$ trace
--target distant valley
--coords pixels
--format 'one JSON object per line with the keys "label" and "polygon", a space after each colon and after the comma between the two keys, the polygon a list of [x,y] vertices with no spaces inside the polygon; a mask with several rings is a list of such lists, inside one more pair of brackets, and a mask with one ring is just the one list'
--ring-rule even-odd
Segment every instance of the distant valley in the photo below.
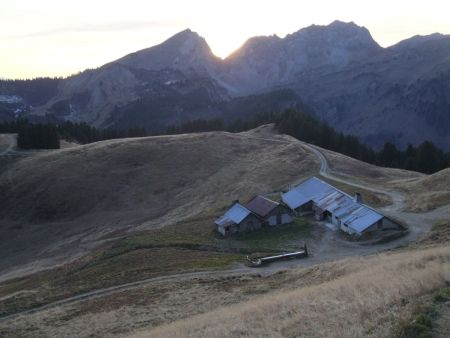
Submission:
{"label": "distant valley", "polygon": [[382,48],[373,39],[368,30],[355,24],[336,21],[327,26],[309,26],[285,37],[269,36],[251,38],[238,50],[223,60],[214,56],[205,40],[196,33],[188,30],[179,33],[159,45],[133,53],[96,69],[88,70],[65,79],[40,79],[28,81],[0,81],[0,120],[9,120],[23,115],[32,120],[60,120],[83,121],[97,127],[125,128],[143,125],[148,131],[161,131],[171,125],[198,118],[207,119],[220,117],[225,120],[246,119],[257,113],[306,106],[313,113],[338,130],[358,136],[366,144],[379,148],[386,140],[404,148],[408,143],[417,144],[428,139],[443,149],[450,150],[450,137],[447,132],[450,127],[450,36],[438,34],[413,37],[388,48]]}

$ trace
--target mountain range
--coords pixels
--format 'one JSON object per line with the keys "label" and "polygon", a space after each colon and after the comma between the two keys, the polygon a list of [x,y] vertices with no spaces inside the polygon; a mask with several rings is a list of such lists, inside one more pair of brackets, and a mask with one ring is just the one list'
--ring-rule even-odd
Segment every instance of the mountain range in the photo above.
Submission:
{"label": "mountain range", "polygon": [[33,96],[29,86],[40,87],[29,80],[28,86],[15,81],[0,81],[0,120],[25,115],[31,118],[82,121],[98,127],[126,128],[138,125],[153,131],[161,131],[169,125],[199,118],[245,119],[258,112],[305,107],[338,130],[357,136],[364,142],[377,148],[388,140],[402,147],[409,143],[416,144],[428,139],[443,149],[450,150],[450,36],[439,34],[412,37],[388,48],[383,48],[376,43],[368,30],[355,24],[336,21],[326,26],[311,25],[283,38],[276,36],[262,36],[250,38],[243,46],[225,59],[217,58],[211,51],[205,39],[190,30],[183,31],[156,46],[130,54],[96,69],[88,70],[64,79],[56,79],[46,84],[45,95]]}

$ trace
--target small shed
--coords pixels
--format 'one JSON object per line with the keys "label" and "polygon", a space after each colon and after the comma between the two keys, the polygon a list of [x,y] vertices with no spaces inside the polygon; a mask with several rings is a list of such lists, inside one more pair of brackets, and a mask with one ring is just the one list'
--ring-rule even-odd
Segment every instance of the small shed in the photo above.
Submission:
{"label": "small shed", "polygon": [[246,208],[258,216],[263,221],[263,225],[266,224],[272,226],[284,224],[291,223],[293,219],[292,216],[292,211],[287,207],[279,203],[260,195],[255,197],[245,205]]}
{"label": "small shed", "polygon": [[215,221],[216,230],[224,236],[232,235],[233,234],[254,231],[260,229],[262,226],[262,221],[254,214],[244,206],[237,202],[222,216]]}

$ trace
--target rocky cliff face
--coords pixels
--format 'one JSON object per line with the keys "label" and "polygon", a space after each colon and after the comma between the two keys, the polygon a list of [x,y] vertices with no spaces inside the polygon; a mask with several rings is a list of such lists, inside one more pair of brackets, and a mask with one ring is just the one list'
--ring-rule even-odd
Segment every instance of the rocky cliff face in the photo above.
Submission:
{"label": "rocky cliff face", "polygon": [[336,21],[328,26],[311,26],[300,30],[282,39],[276,36],[266,37],[257,37],[249,40],[235,53],[225,60],[224,81],[231,84],[237,94],[250,93],[276,86],[289,86],[301,73],[326,68],[330,71],[335,71],[343,68],[352,63],[357,63],[383,50],[372,38],[368,30],[353,23],[345,23]]}
{"label": "rocky cliff face", "polygon": [[[248,97],[245,107],[261,107],[256,104],[248,104],[249,100],[261,100],[273,109],[296,105],[300,99],[331,125],[339,130],[357,135],[370,145],[378,146],[388,139],[402,146],[409,142],[417,143],[429,138],[442,147],[450,150],[450,90],[450,37],[438,34],[414,37],[389,48],[382,48],[373,40],[368,30],[355,24],[336,21],[327,26],[309,26],[285,37],[267,36],[251,38],[237,51],[224,60],[215,57],[204,39],[188,29],[177,34],[159,45],[134,53],[94,70],[89,70],[61,81],[55,94],[38,107],[32,107],[31,113],[37,115],[51,115],[61,119],[84,121],[99,127],[143,125],[152,130],[159,129],[170,123],[201,117],[244,117],[251,112],[237,103]],[[281,89],[290,91],[288,95],[267,94]],[[7,116],[7,110],[3,109],[3,116]]]}
{"label": "rocky cliff face", "polygon": [[291,85],[302,98],[315,109],[316,113],[326,120],[337,129],[355,134],[368,144],[379,147],[386,141],[391,141],[401,146],[411,143],[417,143],[427,139],[432,140],[441,147],[450,149],[450,134],[443,129],[449,130],[449,98],[450,92],[447,84],[450,74],[450,37],[435,36],[426,38],[420,37],[414,38],[376,53],[369,57],[363,62],[353,62],[338,71],[319,69],[313,72],[299,74]]}

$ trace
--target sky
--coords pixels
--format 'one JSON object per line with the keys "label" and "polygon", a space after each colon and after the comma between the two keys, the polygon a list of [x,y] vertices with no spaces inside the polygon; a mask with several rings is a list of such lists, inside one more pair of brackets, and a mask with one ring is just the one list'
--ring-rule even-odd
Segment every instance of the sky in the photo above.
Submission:
{"label": "sky", "polygon": [[312,24],[325,25],[335,20],[352,21],[369,29],[374,39],[384,48],[415,35],[424,35],[436,32],[450,34],[450,0],[409,1],[397,0],[366,1],[362,0],[306,0],[256,0],[203,1],[199,0],[166,0],[162,1],[146,0],[76,0],[0,0],[0,78],[31,78],[41,76],[67,76],[89,68],[95,68],[135,51],[158,44],[178,32],[189,28],[203,36],[217,56],[225,57],[238,48],[251,36],[276,34],[281,37]]}

